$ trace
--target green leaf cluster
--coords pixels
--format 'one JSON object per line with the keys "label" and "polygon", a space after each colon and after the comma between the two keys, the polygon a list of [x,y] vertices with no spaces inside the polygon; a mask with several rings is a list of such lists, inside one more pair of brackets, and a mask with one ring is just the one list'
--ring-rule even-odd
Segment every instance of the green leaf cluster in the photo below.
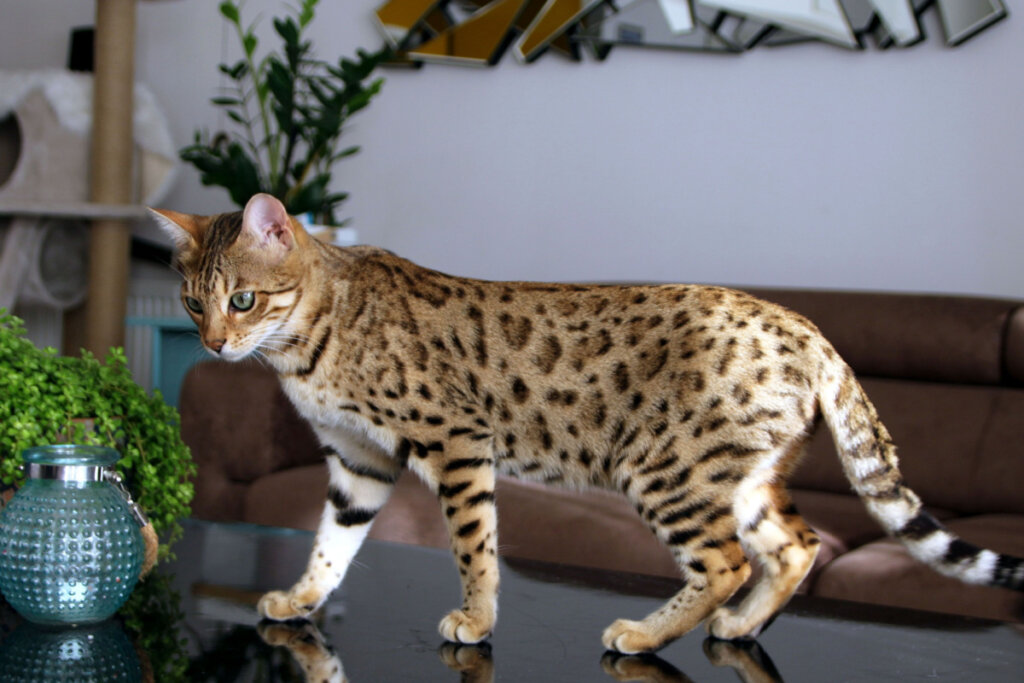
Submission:
{"label": "green leaf cluster", "polygon": [[380,91],[384,79],[369,79],[377,66],[391,55],[387,48],[373,54],[359,49],[356,60],[341,58],[335,65],[316,59],[304,31],[313,19],[318,0],[304,0],[285,17],[272,19],[275,32],[281,42],[280,49],[258,57],[259,41],[252,25],[243,24],[240,1],[226,0],[219,5],[220,13],[235,29],[244,57],[234,64],[219,64],[219,70],[231,82],[223,94],[210,100],[232,121],[232,130],[216,132],[196,131],[193,143],[179,151],[180,158],[198,168],[203,185],[225,187],[234,203],[242,208],[252,195],[262,192],[279,198],[292,216],[311,213],[318,224],[338,225],[334,210],[349,195],[329,189],[333,164],[360,151],[355,145],[339,149],[342,132],[349,117],[366,107]]}
{"label": "green leaf cluster", "polygon": [[185,617],[181,607],[181,594],[173,587],[173,577],[158,570],[151,573],[138,583],[132,594],[119,612],[137,648],[146,658],[153,674],[151,679],[163,683],[187,683],[192,680],[188,674],[190,663],[188,655],[188,641],[181,632]]}
{"label": "green leaf cluster", "polygon": [[[115,466],[162,538],[159,558],[168,557],[171,546],[183,533],[179,520],[189,515],[194,491],[191,480],[196,470],[190,451],[181,439],[178,411],[164,401],[158,390],[151,396],[133,380],[122,348],[112,348],[104,363],[85,350],[78,356],[60,356],[53,348],[39,349],[26,337],[23,322],[0,307],[0,482],[9,487],[22,482],[23,449],[60,442],[102,445],[117,449],[122,457]],[[92,418],[94,425],[88,426],[76,420]]]}

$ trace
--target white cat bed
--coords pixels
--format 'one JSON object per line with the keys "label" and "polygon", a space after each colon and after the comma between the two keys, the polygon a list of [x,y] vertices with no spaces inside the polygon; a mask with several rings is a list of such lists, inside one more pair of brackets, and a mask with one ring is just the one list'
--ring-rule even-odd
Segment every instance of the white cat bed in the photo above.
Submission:
{"label": "white cat bed", "polygon": [[[15,159],[0,159],[0,168],[13,168],[8,178],[0,177],[0,213],[4,206],[25,206],[82,205],[89,200],[90,133],[92,126],[92,75],[59,70],[0,70],[0,122],[12,117],[16,125],[3,127],[4,140],[0,141],[0,154],[15,155]],[[18,300],[63,309],[80,303],[86,287],[85,262],[87,242],[82,222],[35,216],[15,216],[7,222],[0,218],[0,307],[12,308]],[[137,202],[155,204],[166,196],[176,176],[177,159],[168,124],[149,89],[140,84],[134,86],[135,196]]]}

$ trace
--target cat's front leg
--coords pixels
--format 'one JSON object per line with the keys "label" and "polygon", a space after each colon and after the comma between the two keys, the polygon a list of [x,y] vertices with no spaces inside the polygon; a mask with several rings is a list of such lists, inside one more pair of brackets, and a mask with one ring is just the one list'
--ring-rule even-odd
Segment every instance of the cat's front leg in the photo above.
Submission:
{"label": "cat's front leg", "polygon": [[[258,603],[258,611],[263,617],[279,621],[306,617],[320,606],[341,582],[352,560],[368,533],[375,515],[388,499],[400,472],[400,464],[368,445],[347,443],[344,448],[328,448],[327,462],[330,475],[327,498],[312,551],[305,572],[289,591],[275,591],[265,594]],[[340,439],[330,439],[337,444]]]}
{"label": "cat's front leg", "polygon": [[439,497],[449,532],[451,546],[461,578],[463,601],[462,607],[447,614],[439,624],[439,632],[447,641],[471,644],[480,642],[489,636],[496,621],[499,578],[497,555],[497,523],[495,501],[495,479],[494,460],[490,447],[469,439],[462,438],[449,441],[441,451],[420,450],[409,459],[409,467],[418,473]]}

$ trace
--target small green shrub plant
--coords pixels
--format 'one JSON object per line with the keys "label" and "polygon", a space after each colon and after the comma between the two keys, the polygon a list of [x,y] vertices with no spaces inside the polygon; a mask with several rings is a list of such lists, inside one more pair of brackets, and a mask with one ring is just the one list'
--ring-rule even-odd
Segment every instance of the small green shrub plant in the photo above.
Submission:
{"label": "small green shrub plant", "polygon": [[22,453],[25,448],[63,442],[99,445],[115,448],[122,455],[116,466],[134,497],[149,517],[161,539],[159,559],[168,557],[171,545],[184,533],[179,520],[188,516],[194,491],[191,478],[196,472],[189,449],[181,439],[178,410],[164,402],[158,390],[150,395],[133,380],[122,349],[113,347],[104,363],[85,350],[78,356],[61,356],[53,348],[39,349],[25,336],[24,322],[0,308],[0,481],[5,486],[16,486],[24,479]]}

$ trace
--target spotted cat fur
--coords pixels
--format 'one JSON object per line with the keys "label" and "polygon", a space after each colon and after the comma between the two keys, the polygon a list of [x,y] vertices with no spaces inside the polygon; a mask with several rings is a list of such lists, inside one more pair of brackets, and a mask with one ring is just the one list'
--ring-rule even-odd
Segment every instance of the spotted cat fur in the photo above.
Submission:
{"label": "spotted cat fur", "polygon": [[[603,286],[484,281],[448,276],[371,247],[338,248],[313,240],[273,197],[256,195],[241,212],[204,217],[159,210],[155,215],[177,243],[183,300],[210,352],[230,362],[255,355],[277,371],[284,390],[324,443],[330,475],[329,492],[308,568],[291,590],[267,593],[257,607],[265,618],[284,620],[310,615],[335,590],[403,468],[413,470],[438,495],[462,584],[463,604],[442,619],[439,632],[451,642],[476,643],[488,637],[496,623],[498,585],[495,480],[497,472],[574,487],[597,486],[622,492],[675,558],[684,585],[664,606],[639,621],[620,619],[603,631],[603,645],[622,654],[656,650],[705,621],[709,633],[721,639],[752,637],[785,604],[813,564],[820,541],[800,517],[783,487],[821,416],[832,431],[844,472],[874,518],[918,559],[944,574],[975,584],[1024,589],[1024,561],[972,546],[954,536],[926,512],[899,474],[894,444],[853,373],[811,322],[791,311],[734,290],[705,286]],[[752,574],[748,558],[761,562],[763,573],[735,610],[721,606]]]}

